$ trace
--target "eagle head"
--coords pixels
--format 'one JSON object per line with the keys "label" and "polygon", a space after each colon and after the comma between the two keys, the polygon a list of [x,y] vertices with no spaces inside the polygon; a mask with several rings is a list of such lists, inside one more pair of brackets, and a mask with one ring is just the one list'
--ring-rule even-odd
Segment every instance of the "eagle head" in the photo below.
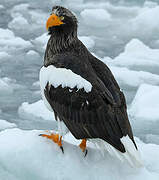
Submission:
{"label": "eagle head", "polygon": [[47,21],[46,26],[47,29],[50,35],[54,34],[55,35],[57,36],[73,34],[77,34],[77,20],[75,16],[72,12],[65,8],[60,6],[53,6],[51,14]]}

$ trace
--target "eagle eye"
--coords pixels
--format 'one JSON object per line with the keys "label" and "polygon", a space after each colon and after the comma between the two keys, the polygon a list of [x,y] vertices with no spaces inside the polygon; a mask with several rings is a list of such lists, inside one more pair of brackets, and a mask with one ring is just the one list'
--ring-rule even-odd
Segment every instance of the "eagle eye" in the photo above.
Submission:
{"label": "eagle eye", "polygon": [[64,20],[64,16],[60,16],[60,18],[59,16],[60,20]]}

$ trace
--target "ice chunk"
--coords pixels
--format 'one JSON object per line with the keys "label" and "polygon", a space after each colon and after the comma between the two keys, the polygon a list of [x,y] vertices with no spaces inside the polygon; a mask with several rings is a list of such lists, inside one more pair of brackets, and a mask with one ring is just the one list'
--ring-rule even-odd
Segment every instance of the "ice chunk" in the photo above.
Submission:
{"label": "ice chunk", "polygon": [[145,136],[141,138],[144,140],[144,142],[149,143],[158,144],[159,146],[159,135],[149,134],[145,134],[147,135],[143,135]]}
{"label": "ice chunk", "polygon": [[89,49],[93,48],[95,44],[95,42],[91,37],[87,36],[80,36],[78,37],[80,41],[82,41],[85,46]]}
{"label": "ice chunk", "polygon": [[30,28],[29,24],[27,20],[28,19],[25,19],[20,13],[18,17],[17,15],[8,25],[9,28],[16,30],[23,30],[23,31]]}
{"label": "ice chunk", "polygon": [[0,45],[0,51],[13,52],[15,53],[17,51],[21,51],[25,49],[26,50],[32,48],[33,46],[29,41],[25,41],[25,40],[19,37],[16,37],[13,32],[8,29],[4,29],[0,28],[0,40],[1,38]]}
{"label": "ice chunk", "polygon": [[[80,14],[82,18],[85,23],[86,24],[90,26],[97,27],[103,27],[107,26],[107,22],[111,21],[111,16],[109,12],[107,10],[103,9],[84,9]],[[92,23],[92,21],[94,22],[96,23]]]}
{"label": "ice chunk", "polygon": [[145,1],[144,3],[144,7],[153,8],[157,6],[158,6],[157,2],[149,1]]}
{"label": "ice chunk", "polygon": [[32,86],[37,87],[35,88],[40,88],[40,81],[37,81],[33,83]]}
{"label": "ice chunk", "polygon": [[152,49],[147,46],[137,39],[133,39],[127,45],[126,44],[125,51],[115,58],[114,57],[113,61],[110,60],[104,61],[108,64],[114,66],[127,67],[131,69],[147,71],[159,74],[158,70],[159,66],[159,60],[158,62],[159,56],[159,49]]}
{"label": "ice chunk", "polygon": [[[153,6],[155,7],[146,7],[142,9],[141,10],[136,18],[135,18],[130,22],[132,22],[132,26],[138,35],[143,36],[152,36],[153,33],[157,34],[159,30],[159,22],[155,20],[159,15],[159,6]],[[141,28],[142,28],[142,32],[141,29]],[[150,4],[148,5],[150,6]],[[141,27],[143,27],[145,28],[143,28]]]}
{"label": "ice chunk", "polygon": [[2,77],[4,78],[0,78],[0,97],[6,95],[12,94],[14,91],[15,90],[21,88],[22,86],[18,84],[17,83],[15,79],[11,79],[7,77]]}
{"label": "ice chunk", "polygon": [[82,153],[78,146],[67,143],[67,139],[63,142],[64,152],[63,155],[59,147],[54,143],[50,140],[39,136],[39,134],[47,132],[41,131],[25,131],[18,129],[11,129],[0,132],[0,171],[2,176],[3,174],[6,178],[0,177],[4,179],[9,179],[10,176],[16,177],[20,180],[31,179],[45,180],[56,179],[67,179],[72,180],[74,179],[79,180],[83,179],[87,180],[91,179],[93,180],[97,179],[104,180],[107,176],[111,179],[126,180],[142,180],[140,179],[149,180],[158,180],[159,176],[158,153],[159,149],[158,145],[149,144],[145,144],[138,140],[137,144],[141,151],[142,158],[144,159],[145,167],[138,169],[132,168],[125,162],[121,162],[115,158],[111,157],[108,153],[102,156],[96,148],[92,148],[88,146],[88,153],[85,159]]}
{"label": "ice chunk", "polygon": [[50,37],[47,33],[46,33],[42,34],[42,35],[38,37],[33,40],[32,41],[32,42],[35,46],[37,50],[44,53],[44,52],[46,48],[47,43]]}
{"label": "ice chunk", "polygon": [[16,124],[13,123],[9,123],[8,121],[0,119],[0,131],[3,130],[17,127]]}
{"label": "ice chunk", "polygon": [[159,87],[146,84],[142,84],[139,88],[133,101],[131,105],[129,110],[129,114],[132,120],[133,125],[135,130],[140,131],[140,133],[152,133],[152,129],[153,131],[153,133],[158,133],[159,119],[159,115],[158,111],[159,107],[159,102],[157,96],[158,98],[159,91]]}
{"label": "ice chunk", "polygon": [[11,57],[7,52],[0,52],[0,62],[2,62]]}
{"label": "ice chunk", "polygon": [[56,121],[55,120],[53,112],[48,111],[44,104],[45,103],[41,100],[38,101],[34,103],[30,104],[27,102],[21,103],[23,104],[19,107],[18,112],[19,116],[23,119],[40,120]]}
{"label": "ice chunk", "polygon": [[0,4],[0,9],[4,9],[4,6]]}
{"label": "ice chunk", "polygon": [[5,83],[5,80],[0,78],[0,97],[8,94],[12,94],[14,89],[12,88],[14,87],[10,86],[6,81]]}
{"label": "ice chunk", "polygon": [[129,112],[139,121],[139,120],[150,121],[158,121],[159,119],[159,115],[158,111],[159,107],[159,102],[157,98],[159,93],[159,88],[158,86],[154,86],[146,84],[142,84],[139,88],[134,99],[132,103],[131,108]]}
{"label": "ice chunk", "polygon": [[[39,8],[32,8],[33,5],[27,4],[19,4],[15,6],[10,10],[10,11],[12,18],[13,18],[11,22],[9,22],[8,27],[12,30],[14,30],[15,34],[17,34],[25,39],[35,38],[35,36],[37,36],[44,32],[45,32],[45,23],[47,18],[47,14]],[[27,32],[26,30],[27,28]]]}
{"label": "ice chunk", "polygon": [[129,70],[129,69],[124,67],[120,67],[110,66],[110,68],[115,77],[121,86],[128,90],[128,88],[135,88],[136,91],[137,89],[140,85],[144,83],[154,85],[159,85],[159,75],[153,74],[148,72],[140,71]]}

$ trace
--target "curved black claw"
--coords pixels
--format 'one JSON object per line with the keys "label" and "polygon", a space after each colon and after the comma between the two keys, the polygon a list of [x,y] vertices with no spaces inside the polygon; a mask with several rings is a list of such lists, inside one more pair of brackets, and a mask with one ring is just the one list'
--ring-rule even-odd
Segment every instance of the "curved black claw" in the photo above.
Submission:
{"label": "curved black claw", "polygon": [[86,148],[84,152],[85,153],[84,156],[85,158],[87,156],[88,150]]}
{"label": "curved black claw", "polygon": [[60,148],[63,154],[64,154],[64,151],[63,146],[60,146]]}

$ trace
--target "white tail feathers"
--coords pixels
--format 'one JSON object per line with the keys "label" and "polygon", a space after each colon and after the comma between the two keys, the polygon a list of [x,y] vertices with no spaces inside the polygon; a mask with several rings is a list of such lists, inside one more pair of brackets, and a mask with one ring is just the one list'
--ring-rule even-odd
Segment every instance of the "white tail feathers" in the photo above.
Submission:
{"label": "white tail feathers", "polygon": [[143,166],[143,163],[141,158],[140,153],[135,147],[132,141],[129,137],[128,135],[126,136],[125,136],[121,138],[121,142],[122,142],[126,150],[126,153],[123,153],[123,156],[128,160],[132,167],[133,166],[139,167]]}
{"label": "white tail feathers", "polygon": [[105,141],[101,139],[90,139],[91,142],[96,145],[96,146],[101,152],[104,156],[104,152],[107,151],[111,155],[116,157],[121,161],[123,162],[126,161],[131,165],[129,166],[136,167],[142,167],[143,165],[141,157],[139,152],[135,147],[132,141],[129,137],[128,135],[121,138],[121,142],[122,142],[125,148],[126,152],[124,153],[123,153],[119,151],[111,145]]}

